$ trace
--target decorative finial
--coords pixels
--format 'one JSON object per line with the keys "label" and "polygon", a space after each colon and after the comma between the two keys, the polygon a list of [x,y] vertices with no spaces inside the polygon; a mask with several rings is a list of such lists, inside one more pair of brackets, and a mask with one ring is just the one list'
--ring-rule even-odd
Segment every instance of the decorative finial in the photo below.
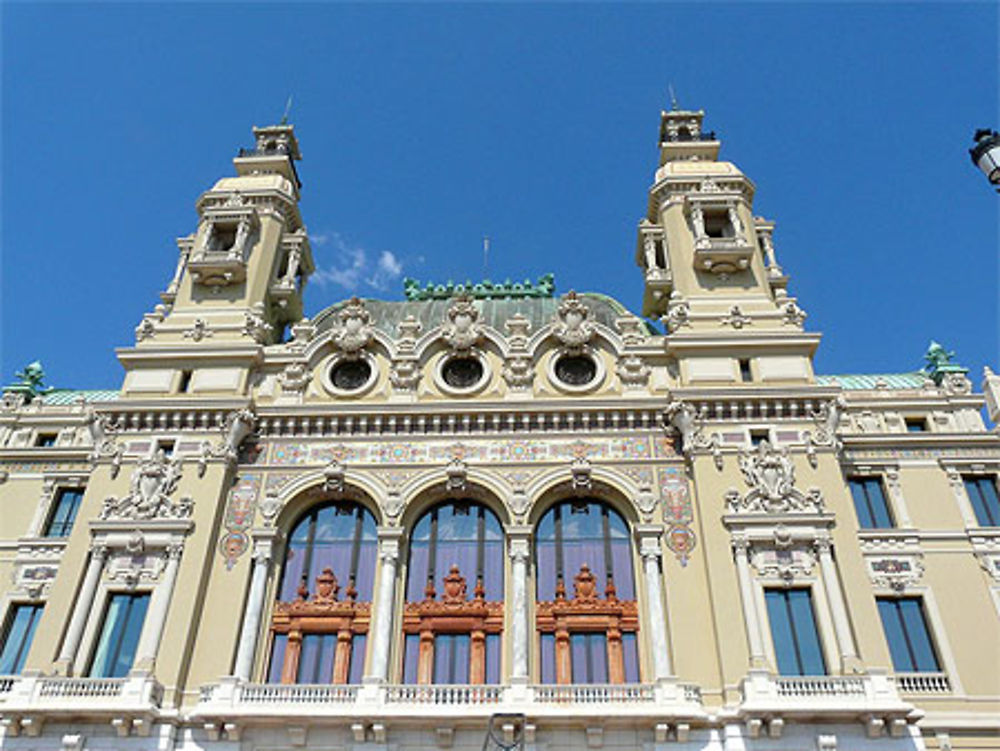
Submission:
{"label": "decorative finial", "polygon": [[293,100],[293,95],[289,95],[284,112],[279,124],[282,125],[288,125],[288,119]]}
{"label": "decorative finial", "polygon": [[940,344],[932,340],[924,357],[927,364],[923,369],[937,385],[941,385],[946,375],[953,374],[965,375],[969,370],[951,360],[956,353],[949,352]]}
{"label": "decorative finial", "polygon": [[3,388],[3,393],[22,394],[25,402],[29,402],[35,397],[43,395],[53,389],[44,385],[45,374],[41,363],[37,360],[30,363],[21,371],[15,374],[19,381]]}
{"label": "decorative finial", "polygon": [[678,104],[675,93],[672,83],[668,85],[671,103],[671,111],[678,111]]}

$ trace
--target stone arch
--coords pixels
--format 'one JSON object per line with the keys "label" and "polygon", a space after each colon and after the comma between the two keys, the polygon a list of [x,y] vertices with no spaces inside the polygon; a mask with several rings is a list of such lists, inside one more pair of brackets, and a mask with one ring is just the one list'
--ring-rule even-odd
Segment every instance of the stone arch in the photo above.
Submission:
{"label": "stone arch", "polygon": [[366,474],[346,469],[344,481],[344,490],[338,494],[324,489],[325,478],[322,471],[315,471],[303,474],[287,484],[274,494],[267,493],[265,503],[278,503],[278,508],[271,525],[284,533],[291,529],[295,522],[313,505],[330,500],[345,500],[357,502],[366,508],[374,517],[377,525],[383,525],[384,514],[376,499],[384,495],[384,490],[375,483],[373,479]]}
{"label": "stone arch", "polygon": [[525,514],[528,524],[534,528],[546,511],[558,502],[580,496],[599,498],[623,516],[628,525],[633,528],[642,521],[642,512],[636,502],[641,492],[632,479],[612,468],[592,464],[590,471],[592,488],[578,493],[572,486],[572,474],[569,466],[555,468],[542,474],[526,489],[526,493],[531,500]]}

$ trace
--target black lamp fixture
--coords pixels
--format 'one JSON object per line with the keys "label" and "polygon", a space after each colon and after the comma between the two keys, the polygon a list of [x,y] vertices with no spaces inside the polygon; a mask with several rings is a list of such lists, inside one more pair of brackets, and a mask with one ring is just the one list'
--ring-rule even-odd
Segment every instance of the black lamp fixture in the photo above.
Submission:
{"label": "black lamp fixture", "polygon": [[990,183],[1000,192],[1000,133],[994,130],[984,129],[978,129],[974,135],[975,146],[969,150],[972,161],[986,176]]}

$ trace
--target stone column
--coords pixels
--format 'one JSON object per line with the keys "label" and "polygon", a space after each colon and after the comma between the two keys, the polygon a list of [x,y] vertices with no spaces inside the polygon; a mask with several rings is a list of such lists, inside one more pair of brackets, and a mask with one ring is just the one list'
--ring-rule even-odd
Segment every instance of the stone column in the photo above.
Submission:
{"label": "stone column", "polygon": [[529,680],[529,671],[528,658],[530,641],[528,623],[527,567],[530,554],[530,543],[531,527],[508,527],[508,548],[511,561],[510,603],[511,607],[511,654],[512,658],[510,679],[512,683],[520,683],[527,684]]}
{"label": "stone column", "polygon": [[649,621],[650,644],[654,659],[654,681],[660,681],[671,677],[672,673],[667,634],[665,611],[663,601],[664,590],[660,564],[661,558],[660,536],[661,530],[639,530],[639,546],[643,564]]}
{"label": "stone column", "polygon": [[237,653],[233,674],[238,680],[250,681],[265,602],[268,575],[273,554],[273,543],[277,533],[269,529],[266,534],[254,533],[254,547],[252,559],[252,578],[239,638]]}
{"label": "stone column", "polygon": [[139,670],[152,671],[165,626],[169,606],[175,586],[184,543],[170,544],[166,550],[167,562],[161,579],[154,590],[136,651],[135,668]]}
{"label": "stone column", "polygon": [[69,675],[73,674],[74,663],[85,626],[92,609],[94,598],[108,552],[107,547],[103,545],[96,545],[92,547],[83,583],[73,610],[69,626],[57,660],[57,671]]}
{"label": "stone column", "polygon": [[759,616],[757,611],[754,587],[749,562],[749,540],[741,537],[733,540],[733,547],[744,614],[750,652],[750,662],[752,668],[768,668],[762,635]]}
{"label": "stone column", "polygon": [[861,665],[851,630],[847,609],[832,556],[832,541],[828,538],[818,538],[815,545],[818,557],[820,570],[828,600],[841,659],[841,669],[842,673],[859,672]]}
{"label": "stone column", "polygon": [[393,612],[395,603],[397,568],[402,530],[395,528],[379,527],[378,537],[380,568],[378,587],[375,604],[372,646],[369,675],[365,677],[368,682],[385,682],[388,677],[388,664],[394,618]]}

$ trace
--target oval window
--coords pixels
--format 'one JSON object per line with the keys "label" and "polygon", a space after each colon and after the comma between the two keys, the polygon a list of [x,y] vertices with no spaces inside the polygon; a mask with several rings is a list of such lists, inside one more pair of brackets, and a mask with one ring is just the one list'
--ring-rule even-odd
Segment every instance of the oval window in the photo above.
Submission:
{"label": "oval window", "polygon": [[584,355],[566,355],[559,358],[555,364],[555,374],[560,381],[570,386],[584,386],[592,382],[597,374],[597,365],[591,357]]}
{"label": "oval window", "polygon": [[364,387],[371,377],[372,371],[371,365],[364,359],[344,360],[335,365],[331,372],[331,381],[335,388],[344,391],[355,391]]}
{"label": "oval window", "polygon": [[480,360],[475,357],[452,357],[444,363],[441,373],[444,382],[449,386],[456,389],[469,389],[477,385],[483,377],[484,369]]}

